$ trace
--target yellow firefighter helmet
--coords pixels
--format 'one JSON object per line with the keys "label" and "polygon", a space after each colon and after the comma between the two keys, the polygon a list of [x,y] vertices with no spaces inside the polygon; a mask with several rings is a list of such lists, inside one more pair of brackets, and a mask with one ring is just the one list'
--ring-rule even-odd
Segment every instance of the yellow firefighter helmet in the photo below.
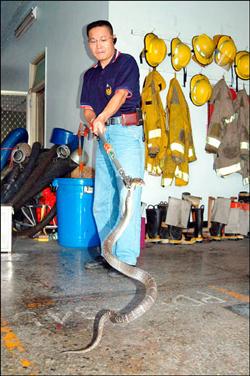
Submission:
{"label": "yellow firefighter helmet", "polygon": [[214,55],[214,59],[215,63],[224,68],[227,70],[229,70],[235,58],[237,50],[235,44],[233,40],[230,36],[221,35],[217,35],[213,37],[216,47],[215,53]]}
{"label": "yellow firefighter helmet", "polygon": [[193,60],[202,66],[205,66],[210,64],[213,60],[213,54],[215,49],[215,45],[213,39],[212,39],[208,36],[206,34],[202,34],[198,36],[194,36],[192,39],[192,43],[194,54],[192,58]]}
{"label": "yellow firefighter helmet", "polygon": [[235,71],[238,77],[242,79],[243,80],[249,80],[249,65],[250,55],[248,51],[238,51],[235,58]]}
{"label": "yellow firefighter helmet", "polygon": [[144,48],[141,54],[145,56],[146,62],[152,67],[156,67],[165,59],[167,52],[167,48],[165,43],[163,39],[158,38],[155,34],[151,33],[149,33],[145,35],[144,40]]}
{"label": "yellow firefighter helmet", "polygon": [[211,98],[212,92],[212,87],[210,83],[208,78],[204,75],[200,74],[197,74],[192,77],[190,81],[190,96],[193,103],[197,106],[201,106],[205,104]]}
{"label": "yellow firefighter helmet", "polygon": [[171,42],[171,62],[174,69],[174,70],[178,71],[187,66],[190,61],[191,57],[191,50],[187,44],[182,43],[180,39],[178,38],[173,38]]}

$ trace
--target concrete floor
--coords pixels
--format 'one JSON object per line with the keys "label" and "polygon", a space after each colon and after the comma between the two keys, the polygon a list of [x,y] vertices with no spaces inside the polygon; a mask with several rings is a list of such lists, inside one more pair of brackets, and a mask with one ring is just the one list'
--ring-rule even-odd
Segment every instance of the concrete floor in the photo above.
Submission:
{"label": "concrete floor", "polygon": [[249,239],[235,241],[205,242],[187,246],[147,244],[143,250],[139,260],[139,266],[148,271],[155,277],[158,287],[158,298],[152,308],[142,317],[127,325],[106,324],[100,345],[94,350],[84,355],[64,354],[61,350],[84,347],[91,341],[93,324],[96,313],[104,308],[121,309],[141,298],[143,293],[142,287],[132,280],[122,276],[112,280],[105,271],[88,271],[83,268],[84,262],[91,258],[90,250],[66,249],[59,246],[56,240],[42,243],[31,239],[18,239],[14,241],[12,254],[1,254],[2,264],[2,305],[1,326],[2,350],[1,375],[249,375]]}

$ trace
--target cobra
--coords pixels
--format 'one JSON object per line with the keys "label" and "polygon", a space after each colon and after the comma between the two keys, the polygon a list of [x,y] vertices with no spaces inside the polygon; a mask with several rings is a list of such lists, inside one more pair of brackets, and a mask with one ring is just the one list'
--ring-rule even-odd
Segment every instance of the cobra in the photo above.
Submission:
{"label": "cobra", "polygon": [[127,276],[142,283],[145,287],[145,294],[143,300],[135,307],[126,313],[121,313],[111,310],[105,310],[99,318],[96,334],[94,333],[93,339],[88,346],[80,349],[63,351],[65,353],[84,354],[96,348],[101,340],[105,323],[110,320],[113,324],[129,323],[140,317],[151,308],[155,301],[157,296],[157,285],[153,277],[147,272],[137,267],[132,266],[125,263],[116,258],[112,253],[112,248],[126,228],[132,215],[133,207],[133,193],[136,187],[144,185],[144,181],[140,178],[132,178],[126,175],[122,167],[116,157],[111,145],[108,144],[104,136],[100,134],[99,138],[103,141],[104,147],[110,158],[114,163],[114,165],[118,171],[127,189],[127,194],[125,200],[123,213],[119,222],[115,228],[111,232],[105,240],[103,244],[103,256],[110,265],[117,270]]}

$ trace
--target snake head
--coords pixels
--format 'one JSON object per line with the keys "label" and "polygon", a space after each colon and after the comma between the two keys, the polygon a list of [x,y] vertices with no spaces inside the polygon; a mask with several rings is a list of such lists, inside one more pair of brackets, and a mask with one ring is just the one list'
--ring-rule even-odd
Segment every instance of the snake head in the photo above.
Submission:
{"label": "snake head", "polygon": [[125,176],[125,178],[123,179],[125,186],[129,189],[135,189],[137,185],[138,186],[142,186],[146,184],[145,183],[143,179],[139,178],[133,178],[129,176]]}
{"label": "snake head", "polygon": [[131,185],[140,186],[144,186],[145,184],[144,180],[140,178],[132,178],[131,181]]}

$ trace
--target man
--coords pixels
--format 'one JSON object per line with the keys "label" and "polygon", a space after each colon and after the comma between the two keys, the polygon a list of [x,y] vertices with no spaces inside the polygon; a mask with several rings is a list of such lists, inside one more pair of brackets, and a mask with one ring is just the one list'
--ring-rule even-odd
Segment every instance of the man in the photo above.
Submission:
{"label": "man", "polygon": [[[112,146],[116,155],[126,174],[132,177],[144,177],[144,153],[143,128],[140,124],[137,110],[140,106],[139,69],[135,59],[130,55],[122,53],[116,50],[115,45],[117,39],[113,33],[112,25],[105,19],[90,23],[87,27],[88,46],[97,63],[85,72],[84,77],[81,96],[81,103],[86,121],[92,126],[92,131],[95,135],[104,134],[106,139]],[[120,220],[127,191],[118,173],[112,165],[104,149],[101,140],[97,146],[96,156],[94,202],[93,212],[102,246],[104,240]],[[137,259],[140,253],[141,195],[141,188],[137,187],[134,193],[132,217],[129,224],[114,246],[112,253],[120,260],[131,265],[136,265]],[[91,261],[85,264],[86,269],[95,269],[101,267],[108,267],[106,262],[101,255],[95,261]],[[109,276],[116,276],[120,273],[109,267]]]}

